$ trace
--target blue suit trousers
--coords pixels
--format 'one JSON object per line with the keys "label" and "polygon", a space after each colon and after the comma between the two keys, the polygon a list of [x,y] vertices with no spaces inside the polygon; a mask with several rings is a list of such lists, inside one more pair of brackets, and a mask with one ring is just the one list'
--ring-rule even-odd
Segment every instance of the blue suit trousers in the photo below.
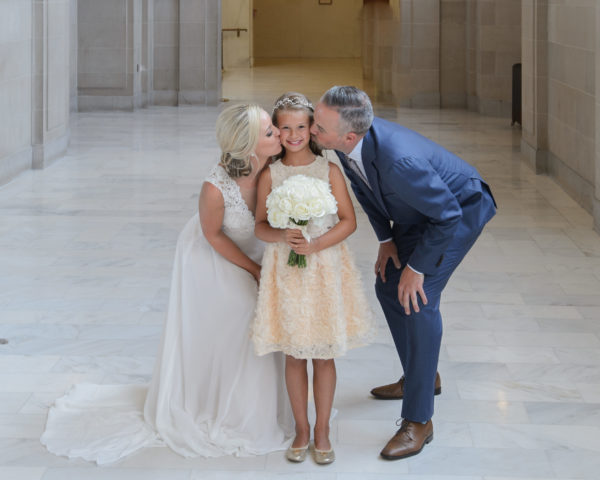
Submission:
{"label": "blue suit trousers", "polygon": [[[378,275],[375,286],[376,293],[383,310],[403,368],[405,379],[401,417],[416,422],[427,422],[434,414],[434,387],[442,335],[442,319],[440,311],[441,294],[451,275],[480,235],[484,225],[472,225],[467,221],[462,221],[449,245],[435,274],[424,276],[424,290],[428,300],[427,306],[419,299],[419,314],[411,310],[411,315],[406,315],[398,299],[398,283],[402,272],[421,235],[417,228],[413,235],[404,229],[402,235],[395,235],[394,239],[402,266],[397,270],[390,259],[386,267],[386,283]],[[493,199],[485,193],[483,203],[463,206],[463,213],[469,214],[468,209],[493,208]],[[398,230],[393,228],[394,234]]]}

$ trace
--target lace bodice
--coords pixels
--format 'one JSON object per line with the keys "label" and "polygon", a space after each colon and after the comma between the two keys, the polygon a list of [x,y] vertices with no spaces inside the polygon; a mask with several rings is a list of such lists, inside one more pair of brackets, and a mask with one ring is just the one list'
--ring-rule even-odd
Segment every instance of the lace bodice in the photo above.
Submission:
{"label": "lace bodice", "polygon": [[225,208],[222,228],[223,232],[237,244],[245,253],[256,261],[255,254],[257,245],[263,245],[254,235],[254,230],[255,222],[253,214],[248,208],[242,196],[238,185],[225,171],[221,166],[217,164],[205,180],[218,188],[223,195]]}
{"label": "lace bodice", "polygon": [[[300,174],[320,179],[329,183],[329,162],[325,157],[317,156],[315,160],[310,165],[296,166],[292,166],[284,165],[280,160],[270,165],[270,169],[273,189],[282,184],[284,180],[291,176]],[[327,215],[321,219],[310,220],[307,229],[308,233],[314,237],[320,236],[337,223],[338,219],[337,215]]]}

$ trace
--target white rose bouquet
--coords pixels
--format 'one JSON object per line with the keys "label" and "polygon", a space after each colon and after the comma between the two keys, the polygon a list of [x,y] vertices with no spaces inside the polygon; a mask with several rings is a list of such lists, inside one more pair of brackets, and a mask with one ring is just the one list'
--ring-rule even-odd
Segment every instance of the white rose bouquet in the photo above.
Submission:
{"label": "white rose bouquet", "polygon": [[[331,192],[329,183],[322,180],[304,175],[295,175],[286,179],[282,184],[271,191],[266,200],[268,222],[274,228],[282,229],[299,227],[306,240],[310,242],[310,237],[307,231],[308,220],[321,218],[329,214],[335,214],[337,210],[337,201]],[[298,255],[292,249],[288,258],[288,265],[302,268],[306,267],[306,260],[305,255]]]}

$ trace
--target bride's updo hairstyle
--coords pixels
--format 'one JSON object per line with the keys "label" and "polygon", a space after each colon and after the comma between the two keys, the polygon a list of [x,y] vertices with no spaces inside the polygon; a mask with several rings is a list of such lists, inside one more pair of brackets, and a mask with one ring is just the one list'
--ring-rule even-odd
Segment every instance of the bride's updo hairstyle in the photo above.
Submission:
{"label": "bride's updo hairstyle", "polygon": [[[278,114],[285,111],[303,111],[309,116],[309,128],[314,123],[314,108],[312,104],[306,96],[297,92],[287,92],[280,96],[276,101],[273,108],[272,117],[272,122],[274,126],[279,127],[278,122]],[[309,147],[315,155],[321,155],[322,151],[311,138],[309,142]],[[282,147],[282,152],[273,158],[277,159],[283,158],[285,154],[285,147]]]}
{"label": "bride's updo hairstyle", "polygon": [[260,117],[262,109],[258,104],[235,104],[224,109],[217,118],[216,125],[216,137],[222,152],[221,155],[220,164],[231,178],[237,178],[249,175],[252,171],[251,158],[258,143],[260,134]]}

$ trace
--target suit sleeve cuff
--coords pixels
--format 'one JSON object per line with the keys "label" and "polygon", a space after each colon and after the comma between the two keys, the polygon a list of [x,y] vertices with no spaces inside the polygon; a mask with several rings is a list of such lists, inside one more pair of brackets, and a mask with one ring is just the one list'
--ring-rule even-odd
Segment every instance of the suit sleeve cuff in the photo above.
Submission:
{"label": "suit sleeve cuff", "polygon": [[389,238],[383,240],[379,240],[379,243],[385,243],[390,241],[393,240],[393,237],[389,237]]}

